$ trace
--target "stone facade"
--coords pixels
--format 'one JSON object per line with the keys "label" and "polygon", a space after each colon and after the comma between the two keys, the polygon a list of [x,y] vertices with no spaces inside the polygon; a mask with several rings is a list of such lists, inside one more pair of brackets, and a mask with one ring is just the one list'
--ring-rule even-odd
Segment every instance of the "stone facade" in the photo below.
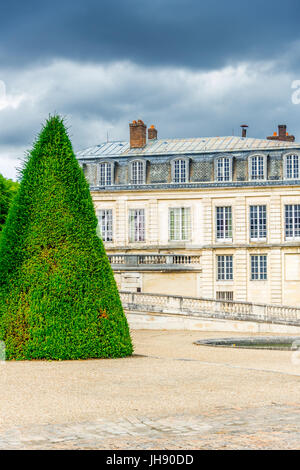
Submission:
{"label": "stone facade", "polygon": [[[279,304],[300,305],[300,232],[296,226],[295,237],[286,237],[286,206],[300,207],[300,179],[295,167],[293,175],[298,177],[286,179],[286,155],[292,155],[300,161],[300,145],[289,142],[260,141],[246,138],[241,143],[247,148],[235,150],[231,148],[226,151],[216,137],[213,150],[207,148],[205,152],[158,152],[151,154],[154,145],[163,146],[164,141],[146,144],[145,149],[134,149],[135,154],[125,143],[114,143],[115,148],[123,145],[126,150],[107,155],[105,148],[95,156],[92,150],[77,154],[89,182],[96,211],[111,210],[113,239],[105,244],[115,272],[115,277],[121,289],[166,294],[174,294],[210,298],[222,298],[230,300]],[[170,211],[183,208],[189,211],[190,219],[189,235],[183,240],[172,240],[170,234]],[[257,240],[250,236],[250,206],[264,206],[266,213],[266,237]],[[217,221],[216,216],[218,207],[231,207],[232,235],[224,240],[217,239]],[[136,242],[130,241],[129,213],[134,210],[144,210],[144,240]],[[174,160],[180,157],[188,160],[186,182],[174,181]],[[136,160],[144,161],[145,180],[143,184],[132,184],[131,163]],[[100,187],[98,166],[105,161],[113,166],[113,179],[106,185]],[[260,156],[265,168],[264,178],[255,180],[250,177],[252,156]],[[225,181],[218,181],[217,165],[218,159],[226,156],[230,161],[230,177]],[[231,256],[232,278],[220,280],[219,263]],[[252,256],[258,256],[258,263],[265,262],[263,278],[253,279],[254,262]],[[293,225],[300,224],[296,216]]]}

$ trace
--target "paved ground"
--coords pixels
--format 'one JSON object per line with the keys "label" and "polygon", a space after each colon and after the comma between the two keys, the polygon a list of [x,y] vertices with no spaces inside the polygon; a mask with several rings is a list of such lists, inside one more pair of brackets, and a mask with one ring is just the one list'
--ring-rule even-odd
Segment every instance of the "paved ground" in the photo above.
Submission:
{"label": "paved ground", "polygon": [[232,334],[188,332],[152,331],[134,331],[135,356],[126,359],[52,362],[8,362],[0,365],[0,449],[38,449],[42,448],[65,449],[300,449],[300,365],[292,361],[292,353],[287,351],[274,351],[214,348],[193,345],[193,341],[203,338],[233,336]]}

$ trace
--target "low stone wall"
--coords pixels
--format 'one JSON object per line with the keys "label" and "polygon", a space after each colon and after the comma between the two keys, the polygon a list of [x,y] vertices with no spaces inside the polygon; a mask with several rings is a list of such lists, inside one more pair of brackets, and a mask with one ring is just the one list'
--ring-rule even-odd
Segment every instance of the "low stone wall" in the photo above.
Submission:
{"label": "low stone wall", "polygon": [[291,306],[286,306],[266,304],[256,304],[248,302],[234,301],[224,301],[212,299],[189,297],[177,296],[162,294],[157,294],[141,293],[121,291],[120,294],[124,309],[131,312],[144,312],[164,314],[178,314],[182,316],[187,315],[191,317],[206,317],[210,319],[219,319],[243,321],[284,324],[285,325],[300,326],[300,308]]}
{"label": "low stone wall", "polygon": [[131,328],[136,329],[164,329],[187,330],[220,331],[260,332],[271,333],[300,333],[300,309],[296,307],[283,306],[264,304],[255,304],[247,302],[221,301],[210,299],[165,295],[129,292],[121,291],[121,297]]}
{"label": "low stone wall", "polygon": [[258,333],[275,333],[300,334],[300,326],[260,322],[210,318],[198,316],[193,316],[177,314],[162,314],[142,312],[135,311],[135,312],[125,310],[130,328],[134,330],[138,329],[161,330],[186,330],[220,332],[235,332]]}

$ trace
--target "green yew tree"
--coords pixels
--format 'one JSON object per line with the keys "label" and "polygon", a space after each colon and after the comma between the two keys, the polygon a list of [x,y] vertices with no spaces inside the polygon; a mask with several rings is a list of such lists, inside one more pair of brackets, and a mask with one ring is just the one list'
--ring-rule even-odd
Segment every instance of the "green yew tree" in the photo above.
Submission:
{"label": "green yew tree", "polygon": [[0,231],[6,219],[7,214],[8,212],[10,199],[9,196],[8,188],[7,188],[5,179],[0,173]]}
{"label": "green yew tree", "polygon": [[7,359],[73,359],[123,357],[132,354],[133,350],[128,326],[112,271],[102,241],[96,234],[97,221],[88,185],[74,154],[63,120],[57,116],[49,118],[28,157],[22,173],[21,184],[9,212],[0,240],[0,339],[5,341]]}
{"label": "green yew tree", "polygon": [[6,219],[11,201],[17,189],[18,185],[18,183],[12,181],[5,178],[0,174],[0,231],[1,231]]}

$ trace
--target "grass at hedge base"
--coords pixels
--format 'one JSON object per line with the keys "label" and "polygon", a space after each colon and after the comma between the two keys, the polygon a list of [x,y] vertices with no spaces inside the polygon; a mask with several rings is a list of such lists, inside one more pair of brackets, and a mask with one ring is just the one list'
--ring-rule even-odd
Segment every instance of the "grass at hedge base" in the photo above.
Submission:
{"label": "grass at hedge base", "polygon": [[75,156],[63,122],[57,115],[48,120],[27,159],[19,190],[10,209],[0,242],[0,339],[5,341],[7,359],[74,359],[124,357],[132,354],[133,350],[128,326],[112,271],[102,242],[96,233],[97,221],[88,185]]}

